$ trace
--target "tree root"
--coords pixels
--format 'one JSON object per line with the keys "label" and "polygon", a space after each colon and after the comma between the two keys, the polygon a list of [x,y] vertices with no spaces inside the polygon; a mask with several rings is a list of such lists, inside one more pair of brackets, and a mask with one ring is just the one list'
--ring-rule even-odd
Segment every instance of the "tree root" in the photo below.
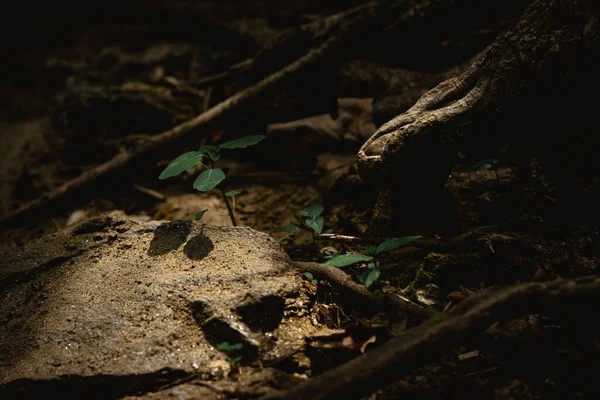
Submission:
{"label": "tree root", "polygon": [[496,321],[510,319],[520,315],[542,312],[566,312],[572,317],[574,313],[589,319],[589,314],[600,305],[600,276],[590,276],[577,279],[546,283],[533,283],[504,288],[491,288],[470,297],[446,314],[440,314],[431,320],[396,337],[372,351],[299,385],[289,392],[281,392],[263,397],[264,400],[288,399],[301,399],[360,398],[398,379],[403,375],[438,358],[452,349],[485,332],[487,328]]}
{"label": "tree root", "polygon": [[[473,126],[481,127],[487,123],[498,125],[501,113],[509,111],[519,115],[520,107],[527,107],[527,103],[518,102],[535,92],[535,88],[554,83],[543,79],[558,79],[567,68],[561,60],[561,55],[585,64],[585,58],[579,59],[574,56],[585,54],[585,48],[598,39],[591,33],[581,35],[585,27],[598,27],[592,23],[597,16],[591,5],[581,0],[536,0],[525,12],[517,24],[502,34],[474,62],[468,70],[456,77],[446,80],[422,96],[410,109],[383,125],[358,151],[360,178],[380,183],[381,187],[390,187],[402,180],[408,185],[417,185],[425,179],[431,186],[443,186],[456,159],[456,152],[475,139]],[[507,140],[505,135],[487,135],[486,141]]]}
{"label": "tree root", "polygon": [[386,295],[382,297],[377,297],[364,286],[353,281],[352,278],[341,269],[314,262],[302,262],[294,261],[293,264],[296,268],[302,271],[309,272],[326,280],[342,291],[350,295],[364,305],[389,310],[391,308],[396,312],[397,316],[406,316],[419,321],[427,320],[436,314],[434,310],[428,309],[407,301],[395,295]]}

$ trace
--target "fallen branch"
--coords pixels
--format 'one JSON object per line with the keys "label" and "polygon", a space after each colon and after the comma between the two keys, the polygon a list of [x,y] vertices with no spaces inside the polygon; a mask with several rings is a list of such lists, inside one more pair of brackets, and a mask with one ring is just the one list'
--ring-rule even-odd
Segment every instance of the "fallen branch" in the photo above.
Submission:
{"label": "fallen branch", "polygon": [[300,270],[311,273],[318,276],[325,277],[330,282],[339,288],[351,293],[356,296],[361,300],[370,303],[375,303],[376,301],[375,296],[367,289],[362,285],[355,283],[350,276],[341,269],[314,262],[301,262],[295,261],[294,266]]}
{"label": "fallen branch", "polygon": [[366,237],[362,237],[352,236],[337,234],[330,234],[324,233],[316,236],[316,239],[336,241],[337,242],[359,243],[362,244],[379,244],[386,240],[386,238]]}
{"label": "fallen branch", "polygon": [[396,337],[379,347],[319,376],[300,384],[290,391],[264,396],[262,400],[289,399],[308,399],[315,400],[335,398],[359,398],[393,382],[409,372],[438,358],[452,349],[466,343],[469,338],[483,334],[495,321],[533,313],[567,311],[571,316],[575,313],[584,314],[587,319],[591,310],[596,310],[600,303],[600,275],[575,279],[546,283],[533,283],[504,288],[491,288],[470,297],[446,314],[440,314],[435,318]]}
{"label": "fallen branch", "polygon": [[323,278],[338,288],[350,294],[362,302],[372,307],[385,308],[392,308],[396,310],[398,314],[408,316],[422,321],[431,318],[435,313],[435,311],[421,307],[415,304],[406,301],[397,296],[389,295],[379,298],[375,296],[364,286],[353,281],[351,277],[339,268],[313,262],[302,262],[294,261],[293,264],[296,268],[302,271],[309,272],[316,276]]}

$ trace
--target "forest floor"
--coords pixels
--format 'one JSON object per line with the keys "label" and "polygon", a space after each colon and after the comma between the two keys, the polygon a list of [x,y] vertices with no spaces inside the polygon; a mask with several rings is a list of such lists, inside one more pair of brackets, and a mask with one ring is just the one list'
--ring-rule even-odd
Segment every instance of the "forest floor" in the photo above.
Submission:
{"label": "forest floor", "polygon": [[[3,181],[0,203],[4,214],[105,160],[124,143],[119,140],[126,134],[143,134],[161,131],[215,103],[210,94],[220,89],[199,89],[191,101],[168,85],[168,76],[191,82],[190,71],[198,76],[211,73],[249,54],[242,39],[222,50],[172,39],[126,47],[113,29],[99,29],[86,36],[88,48],[39,50],[32,58],[14,58],[15,71],[22,66],[19,80],[35,75],[35,86],[5,83],[2,100],[6,108],[0,126],[0,171]],[[463,299],[490,286],[565,279],[597,273],[600,260],[600,223],[589,215],[598,188],[591,186],[574,208],[571,198],[502,154],[489,163],[461,154],[442,194],[421,210],[393,210],[411,221],[397,236],[418,235],[422,238],[381,258],[382,276],[369,288],[374,294],[395,293],[420,306],[446,312]],[[224,131],[218,128],[200,134],[196,146],[215,143],[250,134],[266,134],[268,138],[251,149],[224,154],[218,165],[227,172],[226,189],[236,191],[235,212],[239,224],[267,233],[279,241],[292,260],[325,262],[327,254],[342,252],[364,253],[374,239],[369,227],[379,191],[359,181],[354,162],[357,149],[374,130],[371,98],[340,99],[340,118],[334,119],[324,113],[298,122],[268,125],[264,131],[237,126]],[[395,384],[375,394],[371,398],[444,398],[485,397],[531,399],[550,398],[592,398],[597,389],[589,389],[600,354],[600,341],[587,326],[591,321],[552,320],[540,315],[528,315],[495,324],[495,333],[483,337],[402,378]],[[11,253],[31,240],[56,231],[79,220],[117,209],[147,220],[193,220],[197,210],[209,210],[198,223],[230,225],[227,210],[218,190],[200,193],[191,188],[195,173],[160,181],[159,172],[186,148],[140,164],[102,186],[87,188],[86,200],[72,199],[24,225],[2,231],[0,253]],[[333,330],[367,325],[376,331],[380,316],[363,309],[351,298],[342,297],[323,279],[316,284],[315,314],[323,326]],[[280,231],[283,226],[304,223],[298,212],[317,202],[324,205],[324,231],[361,238],[364,244],[312,236],[309,229],[293,233]],[[345,347],[341,337],[312,372],[317,374],[361,352]],[[245,20],[262,26],[264,36],[277,28],[258,18]],[[356,279],[365,267],[358,264],[344,270]],[[147,31],[132,26],[128,35],[151,36]],[[288,24],[298,23],[290,16]]]}

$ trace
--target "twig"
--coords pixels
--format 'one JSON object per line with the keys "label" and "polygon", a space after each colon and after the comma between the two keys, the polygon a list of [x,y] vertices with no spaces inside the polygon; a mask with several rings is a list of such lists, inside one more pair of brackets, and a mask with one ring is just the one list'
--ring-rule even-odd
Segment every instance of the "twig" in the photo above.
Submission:
{"label": "twig", "polygon": [[334,241],[355,243],[372,244],[379,244],[388,238],[366,237],[361,237],[336,234],[335,233],[331,234],[324,233],[318,235],[317,239]]}
{"label": "twig", "polygon": [[246,68],[253,64],[254,60],[250,58],[231,66],[225,71],[208,76],[202,78],[197,80],[192,83],[195,87],[200,87],[204,86],[213,85],[223,80],[228,78],[231,73],[234,72],[245,69]]}
{"label": "twig", "polygon": [[309,272],[316,275],[326,277],[327,280],[339,288],[351,293],[356,296],[361,300],[370,303],[375,303],[376,300],[374,295],[362,285],[355,283],[350,276],[340,269],[322,264],[313,262],[304,262],[294,261],[293,263],[296,268],[303,271]]}
{"label": "twig", "polygon": [[165,201],[166,196],[159,192],[142,186],[134,183],[133,187],[137,190],[154,198],[160,201]]}
{"label": "twig", "polygon": [[205,94],[206,93],[203,100],[203,112],[207,111],[209,108],[212,95],[212,87],[210,87],[206,90]]}
{"label": "twig", "polygon": [[430,318],[435,315],[435,311],[421,307],[415,304],[406,301],[396,296],[386,296],[379,298],[375,296],[364,286],[353,281],[351,277],[339,268],[313,262],[305,262],[293,261],[293,265],[298,269],[302,271],[310,272],[315,275],[323,277],[328,281],[340,289],[350,294],[372,307],[382,308],[384,307],[389,309],[391,307],[401,314],[410,316],[422,321]]}
{"label": "twig", "polygon": [[335,398],[353,399],[362,397],[398,379],[403,375],[418,367],[428,363],[446,353],[450,350],[467,342],[470,338],[482,334],[491,324],[500,319],[509,319],[523,314],[563,310],[569,312],[571,316],[575,313],[583,314],[589,319],[589,313],[600,305],[600,275],[549,283],[533,283],[504,288],[491,288],[468,298],[448,313],[439,315],[435,318],[396,337],[379,347],[344,364],[297,386],[292,391],[263,396],[262,400],[295,399],[306,399],[317,400]]}

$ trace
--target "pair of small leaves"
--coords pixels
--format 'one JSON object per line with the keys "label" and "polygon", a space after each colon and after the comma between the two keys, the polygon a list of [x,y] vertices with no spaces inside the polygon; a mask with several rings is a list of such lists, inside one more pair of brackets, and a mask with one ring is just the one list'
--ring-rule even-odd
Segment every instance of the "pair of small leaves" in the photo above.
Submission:
{"label": "pair of small leaves", "polygon": [[298,211],[299,214],[306,218],[305,221],[306,225],[313,229],[317,233],[321,235],[324,224],[324,217],[321,215],[324,210],[324,206],[318,203],[312,203],[307,209]]}
{"label": "pair of small leaves", "polygon": [[[312,203],[307,209],[298,211],[298,215],[299,214],[307,219],[305,219],[305,224],[316,232],[316,233],[321,234],[323,229],[325,218],[321,215],[324,210],[324,206],[318,203]],[[303,229],[301,226],[294,224],[290,224],[280,228],[280,232],[297,232]]]}
{"label": "pair of small leaves", "polygon": [[217,350],[222,351],[231,351],[240,350],[244,347],[242,343],[237,343],[233,345],[232,345],[227,342],[220,342],[216,347]]}
{"label": "pair of small leaves", "polygon": [[250,135],[223,143],[217,146],[209,145],[200,147],[197,151],[185,153],[171,162],[162,172],[158,179],[166,179],[181,174],[181,173],[197,166],[204,156],[208,156],[211,160],[216,161],[220,159],[220,150],[225,149],[245,148],[249,146],[254,145],[267,137],[263,135]]}
{"label": "pair of small leaves", "polygon": [[319,216],[314,219],[307,218],[305,221],[306,224],[317,233],[321,235],[322,231],[324,224],[324,218],[323,216]]}
{"label": "pair of small leaves", "polygon": [[305,272],[304,275],[313,285],[317,285],[318,284],[318,280],[314,278],[313,274],[309,272]]}
{"label": "pair of small leaves", "polygon": [[324,210],[324,206],[318,203],[314,203],[310,205],[307,209],[298,211],[298,214],[310,219],[315,219],[321,215]]}

